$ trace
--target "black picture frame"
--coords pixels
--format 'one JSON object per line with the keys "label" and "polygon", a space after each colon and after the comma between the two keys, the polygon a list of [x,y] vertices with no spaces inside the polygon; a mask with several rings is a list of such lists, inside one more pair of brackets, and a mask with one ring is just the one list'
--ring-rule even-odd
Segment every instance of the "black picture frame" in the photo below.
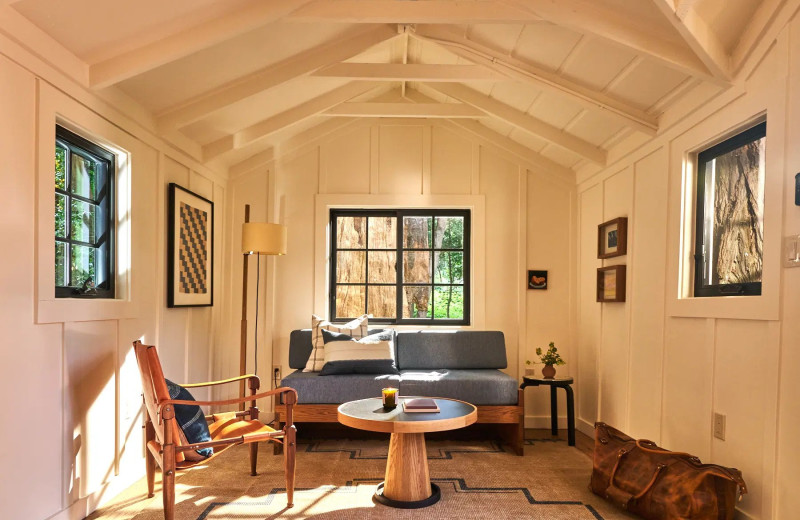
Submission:
{"label": "black picture frame", "polygon": [[528,270],[527,279],[527,288],[530,290],[547,290],[548,284],[548,270]]}
{"label": "black picture frame", "polygon": [[168,187],[167,273],[167,308],[213,306],[214,278],[214,207],[213,202],[175,183],[170,183]]}

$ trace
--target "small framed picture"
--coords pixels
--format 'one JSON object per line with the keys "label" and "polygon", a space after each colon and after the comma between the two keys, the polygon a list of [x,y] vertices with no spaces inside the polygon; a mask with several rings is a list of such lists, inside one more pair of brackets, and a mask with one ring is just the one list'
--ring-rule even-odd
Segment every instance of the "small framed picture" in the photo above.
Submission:
{"label": "small framed picture", "polygon": [[170,183],[168,195],[169,201],[168,212],[167,307],[181,307],[213,306],[213,229],[214,223],[213,202],[174,183]]}
{"label": "small framed picture", "polygon": [[547,290],[548,272],[545,270],[528,270],[527,281],[527,285],[528,289],[539,290]]}
{"label": "small framed picture", "polygon": [[625,255],[627,252],[627,217],[621,217],[603,223],[598,226],[598,258],[603,259]]}
{"label": "small framed picture", "polygon": [[614,266],[602,267],[597,269],[597,302],[626,302],[626,265],[616,265]]}

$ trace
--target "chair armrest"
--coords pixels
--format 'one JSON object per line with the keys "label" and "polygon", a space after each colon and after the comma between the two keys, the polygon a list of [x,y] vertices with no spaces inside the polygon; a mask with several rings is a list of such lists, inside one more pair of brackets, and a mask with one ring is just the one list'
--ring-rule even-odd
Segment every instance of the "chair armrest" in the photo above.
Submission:
{"label": "chair armrest", "polygon": [[[244,397],[224,400],[206,401],[171,400],[164,400],[159,403],[159,416],[168,419],[172,417],[164,417],[164,408],[170,405],[226,405],[242,403],[280,394],[288,394],[290,397],[290,404],[295,404],[297,401],[297,393],[295,389],[288,387],[281,387],[269,391]],[[172,410],[171,416],[174,416],[174,410]]]}
{"label": "chair armrest", "polygon": [[260,387],[260,378],[253,374],[247,374],[223,380],[206,382],[185,384],[181,384],[179,385],[185,388],[194,388],[219,385],[243,380],[247,380],[254,379],[259,382]]}

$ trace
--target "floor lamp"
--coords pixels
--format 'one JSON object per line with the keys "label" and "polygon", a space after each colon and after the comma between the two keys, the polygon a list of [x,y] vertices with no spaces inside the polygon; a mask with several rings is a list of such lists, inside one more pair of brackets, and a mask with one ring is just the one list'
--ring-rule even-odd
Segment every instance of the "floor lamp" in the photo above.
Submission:
{"label": "floor lamp", "polygon": [[[284,255],[287,251],[287,229],[284,225],[259,222],[249,222],[250,210],[249,203],[245,208],[245,216],[242,228],[243,278],[242,293],[241,341],[240,352],[240,375],[246,374],[247,320],[248,288],[248,271],[249,257],[253,254],[257,255],[256,306],[254,337],[254,374],[257,370],[258,340],[258,333],[257,329],[258,321],[259,284],[260,270],[260,255]],[[239,398],[244,397],[245,391],[245,382],[241,380]],[[240,403],[240,410],[244,410],[244,403]]]}

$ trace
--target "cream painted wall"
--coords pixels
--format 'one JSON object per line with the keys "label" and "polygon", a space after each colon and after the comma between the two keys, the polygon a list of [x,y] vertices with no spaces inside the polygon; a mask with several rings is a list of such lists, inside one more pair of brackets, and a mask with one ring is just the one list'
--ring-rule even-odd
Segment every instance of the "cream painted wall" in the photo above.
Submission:
{"label": "cream painted wall", "polygon": [[[288,346],[290,330],[309,327],[312,312],[327,316],[326,287],[327,208],[333,206],[448,206],[473,207],[473,328],[501,330],[505,333],[509,367],[506,372],[516,377],[523,372],[525,358],[533,358],[535,348],[556,340],[566,359],[572,361],[571,325],[575,318],[571,311],[573,289],[574,185],[529,169],[525,162],[440,121],[361,120],[331,134],[315,137],[291,152],[279,154],[272,164],[230,180],[232,238],[243,218],[239,208],[249,201],[263,213],[263,202],[255,200],[270,191],[270,220],[289,226],[288,256],[268,259],[275,268],[261,273],[269,281],[263,295],[275,307],[272,336],[265,330],[259,338],[259,376],[269,381],[268,365],[275,363],[288,375]],[[529,424],[549,424],[549,402],[544,393],[528,390],[526,413]],[[235,290],[230,296],[230,319],[225,318],[232,351],[238,352],[238,330],[241,292]],[[545,292],[526,290],[526,269],[548,269],[551,288]],[[235,272],[241,258],[235,243],[231,255]],[[558,369],[571,374],[577,363]],[[268,322],[269,310],[262,308],[261,320]],[[261,410],[271,410],[271,403],[261,403]],[[232,276],[240,285],[241,270]],[[234,353],[230,353],[228,363],[234,363]],[[220,376],[227,368],[217,367]]]}
{"label": "cream painted wall", "polygon": [[[750,77],[665,133],[578,185],[578,294],[579,427],[590,435],[594,420],[605,421],[636,437],[649,438],[670,449],[694,453],[706,461],[741,468],[750,492],[739,505],[741,518],[793,519],[800,508],[796,491],[799,482],[797,439],[800,434],[800,397],[795,382],[800,375],[800,359],[797,354],[800,343],[800,269],[783,269],[777,254],[781,236],[800,233],[800,209],[793,204],[794,176],[800,169],[800,154],[794,145],[800,137],[800,21],[796,18],[781,34],[776,43]],[[767,212],[765,219],[765,295],[757,301],[732,298],[695,302],[679,299],[679,276],[682,186],[688,154],[765,111],[767,115]],[[596,257],[597,224],[622,215],[629,218],[628,255],[600,262]],[[627,265],[627,301],[623,303],[595,303],[595,268],[620,263]],[[725,442],[712,437],[712,415],[715,411],[728,416]]]}
{"label": "cream painted wall", "polygon": [[[42,68],[35,58],[21,59],[17,49],[13,61],[5,56],[6,46],[0,46],[0,181],[4,190],[4,202],[0,206],[0,225],[6,246],[0,250],[0,332],[0,405],[7,414],[0,435],[0,495],[5,519],[81,518],[144,474],[141,384],[130,342],[136,339],[158,345],[166,374],[177,381],[208,380],[216,318],[216,308],[166,309],[166,184],[174,181],[215,201],[217,214],[224,215],[226,182],[222,177],[160,142],[153,134],[128,124],[119,106],[112,110],[87,93],[75,96],[75,86],[54,73],[43,78],[29,71]],[[52,288],[40,286],[39,264],[52,269],[52,262],[40,254],[39,240],[47,240],[47,233],[40,237],[39,224],[52,216],[52,180],[42,185],[36,177],[53,179],[39,157],[52,157],[55,144],[54,117],[61,117],[74,126],[128,151],[130,160],[130,206],[120,226],[131,231],[131,261],[121,258],[121,268],[129,274],[130,290],[124,303],[91,307],[75,300],[56,302],[61,311],[42,313],[42,306]],[[220,250],[224,226],[217,220],[216,248]],[[223,267],[220,260],[215,266],[218,279]],[[88,103],[75,101],[82,96]]]}

